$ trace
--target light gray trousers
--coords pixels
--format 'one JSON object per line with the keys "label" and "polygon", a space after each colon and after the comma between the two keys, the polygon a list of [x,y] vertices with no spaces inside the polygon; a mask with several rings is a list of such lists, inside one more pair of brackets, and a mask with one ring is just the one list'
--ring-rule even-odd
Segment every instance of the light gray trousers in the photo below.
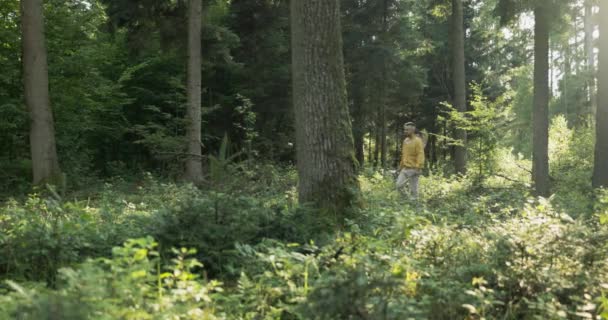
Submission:
{"label": "light gray trousers", "polygon": [[418,194],[418,190],[419,182],[420,171],[415,169],[402,169],[400,172],[396,182],[396,186],[399,191],[401,191],[405,184],[409,181],[409,193],[413,198],[417,198]]}

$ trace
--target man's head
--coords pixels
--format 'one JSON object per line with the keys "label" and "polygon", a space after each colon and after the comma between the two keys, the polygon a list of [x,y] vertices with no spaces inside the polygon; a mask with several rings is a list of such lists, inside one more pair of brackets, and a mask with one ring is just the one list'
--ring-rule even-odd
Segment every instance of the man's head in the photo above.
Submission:
{"label": "man's head", "polygon": [[407,137],[411,137],[415,134],[416,128],[415,124],[413,122],[409,122],[404,125],[404,132]]}

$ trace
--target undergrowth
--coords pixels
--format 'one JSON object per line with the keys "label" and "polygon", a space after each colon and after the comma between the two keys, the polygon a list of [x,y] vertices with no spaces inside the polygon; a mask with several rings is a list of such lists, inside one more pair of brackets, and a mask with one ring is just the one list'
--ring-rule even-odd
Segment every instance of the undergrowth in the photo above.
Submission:
{"label": "undergrowth", "polygon": [[[230,167],[240,176],[203,189],[158,181],[150,176],[136,185],[118,181],[102,186],[86,197],[32,194],[24,201],[10,200],[0,208],[0,319],[13,319],[585,319],[608,318],[608,191],[586,196],[584,205],[564,200],[584,197],[577,191],[567,195],[568,188],[557,187],[560,193],[549,199],[532,198],[523,177],[520,184],[498,176],[486,178],[480,187],[478,178],[444,178],[431,172],[421,180],[421,201],[407,201],[394,190],[392,178],[368,169],[360,175],[362,206],[347,226],[329,236],[309,218],[316,213],[296,205],[295,175],[292,169]],[[578,177],[564,177],[567,184]],[[520,179],[514,173],[510,180]]]}

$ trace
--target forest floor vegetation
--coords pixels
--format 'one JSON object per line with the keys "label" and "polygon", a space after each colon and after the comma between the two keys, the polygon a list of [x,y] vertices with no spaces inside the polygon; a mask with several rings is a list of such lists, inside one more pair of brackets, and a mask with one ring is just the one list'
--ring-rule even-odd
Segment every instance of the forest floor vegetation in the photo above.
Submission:
{"label": "forest floor vegetation", "polygon": [[395,190],[393,178],[368,168],[360,174],[362,206],[340,231],[329,232],[324,219],[297,204],[295,170],[259,164],[254,167],[227,168],[241,172],[233,179],[221,179],[205,188],[165,182],[148,175],[136,183],[116,179],[86,192],[69,193],[63,196],[44,190],[23,199],[5,201],[0,210],[0,319],[596,319],[608,317],[608,192],[581,194],[579,189],[563,188],[551,199],[532,198],[526,185],[513,173],[508,180],[495,175],[481,181],[475,176],[444,178],[429,171],[422,179],[420,202],[407,201]]}

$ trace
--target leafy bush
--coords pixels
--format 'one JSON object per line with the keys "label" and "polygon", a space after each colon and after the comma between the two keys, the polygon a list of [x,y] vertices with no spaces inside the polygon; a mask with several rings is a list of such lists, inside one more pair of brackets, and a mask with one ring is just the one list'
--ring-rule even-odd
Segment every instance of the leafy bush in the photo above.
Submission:
{"label": "leafy bush", "polygon": [[264,238],[283,237],[281,233],[287,231],[281,224],[284,218],[282,211],[264,207],[263,203],[258,199],[246,196],[238,196],[221,193],[211,192],[204,197],[191,198],[172,207],[167,207],[159,213],[150,232],[158,238],[163,247],[181,246],[197,248],[202,255],[198,258],[207,265],[214,275],[221,274],[238,276],[238,269],[245,261],[240,260],[235,249],[235,243],[242,243],[255,244]]}
{"label": "leafy bush", "polygon": [[112,251],[112,259],[99,258],[86,261],[76,269],[68,268],[61,269],[58,288],[54,291],[37,288],[26,288],[13,282],[8,283],[15,292],[1,298],[0,313],[1,317],[23,319],[183,319],[221,319],[212,300],[213,293],[221,292],[220,282],[200,280],[192,271],[202,266],[197,260],[187,257],[196,251],[183,249],[173,251],[175,257],[167,270],[162,270],[155,242],[150,238],[128,240],[123,247],[115,247]]}
{"label": "leafy bush", "polygon": [[[281,181],[272,178],[248,189],[259,190],[257,197],[212,191],[203,192],[190,185],[178,185],[171,183],[162,183],[149,176],[134,187],[126,182],[107,184],[98,192],[81,201],[65,201],[56,194],[45,199],[38,194],[33,194],[22,203],[12,200],[0,208],[0,226],[3,231],[0,235],[0,274],[14,278],[34,281],[45,280],[49,285],[53,285],[57,269],[82,261],[88,257],[108,257],[112,248],[127,240],[153,234],[160,242],[163,253],[171,247],[194,247],[200,252],[199,259],[205,263],[213,274],[224,273],[238,276],[235,265],[239,265],[234,248],[235,243],[255,244],[264,238],[286,239],[295,237],[297,225],[292,222],[293,208],[293,198],[287,193],[275,195],[278,186],[284,187]],[[263,173],[254,176],[261,178]],[[264,189],[272,188],[273,192]]]}
{"label": "leafy bush", "polygon": [[594,148],[594,129],[582,127],[577,129],[568,129],[567,124],[562,116],[554,119],[551,128],[550,146],[555,156],[550,157],[551,175],[554,179],[554,186],[552,191],[555,195],[554,202],[561,208],[569,212],[574,216],[586,216],[590,215],[593,208],[593,204],[589,195],[593,193],[591,182],[591,174],[593,166],[593,161],[592,157]]}
{"label": "leafy bush", "polygon": [[0,208],[0,225],[3,231],[0,235],[0,273],[21,279],[37,281],[44,280],[50,285],[54,285],[57,269],[81,261],[90,256],[108,256],[112,247],[129,238],[141,236],[144,230],[138,223],[145,215],[132,204],[116,199],[111,200],[103,199],[100,208],[92,208],[84,201],[64,202],[56,195],[44,200],[34,193],[22,205],[13,200]]}

